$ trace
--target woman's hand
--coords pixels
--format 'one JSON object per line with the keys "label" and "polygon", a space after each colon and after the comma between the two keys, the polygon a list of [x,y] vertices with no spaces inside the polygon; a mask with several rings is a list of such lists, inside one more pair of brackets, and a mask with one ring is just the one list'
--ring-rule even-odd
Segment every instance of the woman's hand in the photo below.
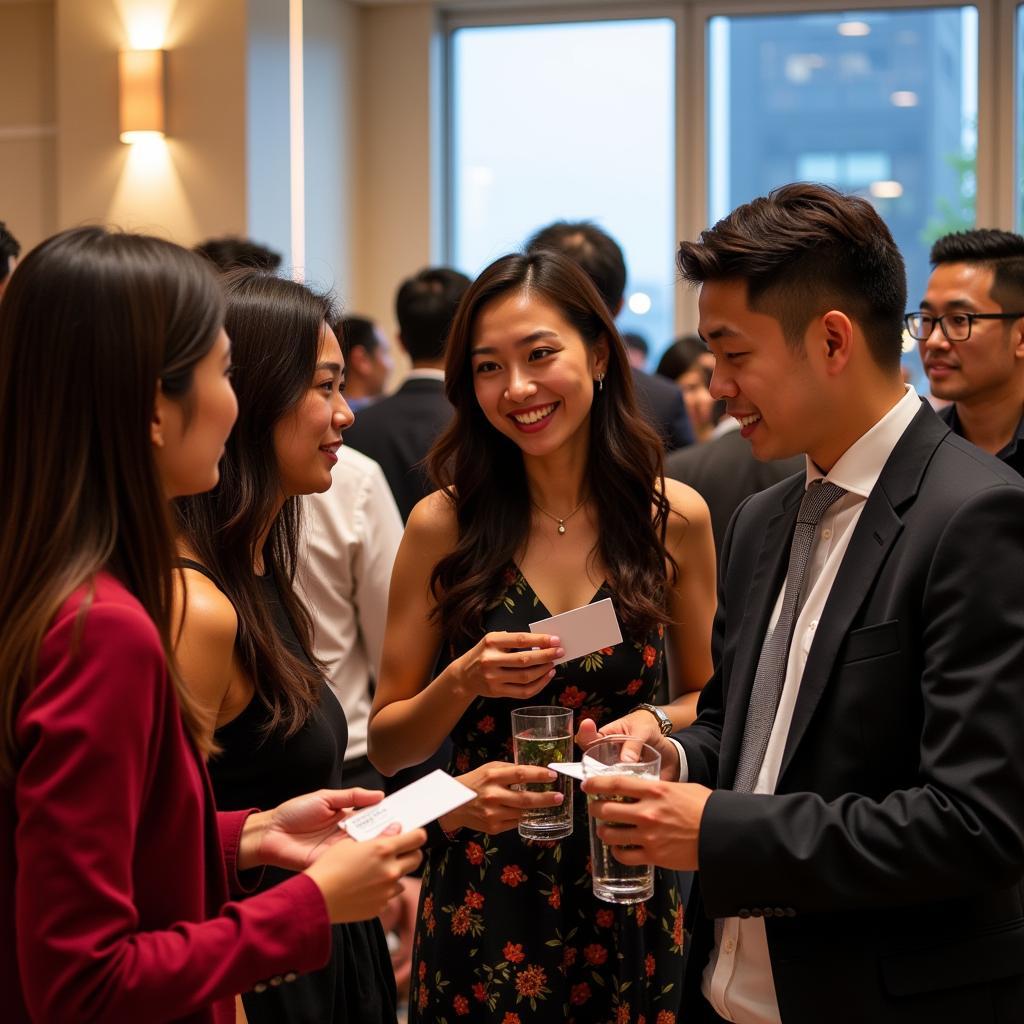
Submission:
{"label": "woman's hand", "polygon": [[331,923],[348,923],[371,919],[380,915],[390,900],[402,893],[402,878],[417,867],[422,859],[419,849],[426,840],[426,833],[422,828],[395,835],[398,825],[393,825],[382,835],[367,841],[344,839],[324,852],[305,872],[317,885],[324,897]]}
{"label": "woman's hand", "polygon": [[492,632],[485,635],[479,643],[452,663],[450,667],[456,678],[458,687],[468,695],[486,697],[527,698],[539,693],[555,674],[554,661],[565,653],[557,636],[527,633]]}
{"label": "woman's hand", "polygon": [[238,859],[240,869],[265,864],[300,872],[308,867],[330,847],[347,838],[337,827],[338,823],[354,810],[376,804],[384,797],[383,792],[358,788],[341,790],[321,790],[294,798],[271,810],[250,815],[244,824]]}
{"label": "woman's hand", "polygon": [[518,765],[505,762],[489,762],[470,772],[455,778],[478,794],[476,798],[439,819],[442,828],[449,833],[461,827],[489,834],[497,834],[517,826],[525,810],[559,805],[564,801],[561,792],[534,792],[512,789],[518,785],[551,783],[558,777],[554,771],[540,765]]}

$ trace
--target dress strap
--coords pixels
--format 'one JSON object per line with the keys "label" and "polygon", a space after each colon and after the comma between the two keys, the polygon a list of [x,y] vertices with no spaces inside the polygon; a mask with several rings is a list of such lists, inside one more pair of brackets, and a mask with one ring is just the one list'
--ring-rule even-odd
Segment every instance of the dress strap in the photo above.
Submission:
{"label": "dress strap", "polygon": [[223,587],[215,575],[206,567],[200,563],[192,559],[186,558],[177,558],[177,567],[191,569],[198,572],[206,577],[223,593],[225,592]]}

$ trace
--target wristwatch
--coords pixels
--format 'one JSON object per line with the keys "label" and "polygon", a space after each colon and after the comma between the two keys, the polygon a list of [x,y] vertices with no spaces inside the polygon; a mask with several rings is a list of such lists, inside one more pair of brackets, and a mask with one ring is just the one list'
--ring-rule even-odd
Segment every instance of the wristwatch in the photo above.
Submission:
{"label": "wristwatch", "polygon": [[631,709],[631,713],[635,711],[643,710],[649,712],[657,720],[661,734],[666,736],[673,732],[674,728],[671,718],[663,711],[658,707],[648,703],[640,703]]}

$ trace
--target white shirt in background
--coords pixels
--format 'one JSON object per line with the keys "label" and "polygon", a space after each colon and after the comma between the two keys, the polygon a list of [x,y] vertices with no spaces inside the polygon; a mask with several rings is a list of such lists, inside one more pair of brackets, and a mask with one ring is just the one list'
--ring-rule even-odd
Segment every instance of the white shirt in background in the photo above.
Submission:
{"label": "white shirt in background", "polygon": [[313,619],[315,655],[326,664],[329,683],[346,715],[349,736],[345,759],[350,760],[366,755],[371,696],[370,681],[378,675],[382,652],[391,572],[403,531],[401,517],[379,464],[358,452],[343,445],[333,472],[333,484],[327,492],[304,497],[303,537],[296,581]]}

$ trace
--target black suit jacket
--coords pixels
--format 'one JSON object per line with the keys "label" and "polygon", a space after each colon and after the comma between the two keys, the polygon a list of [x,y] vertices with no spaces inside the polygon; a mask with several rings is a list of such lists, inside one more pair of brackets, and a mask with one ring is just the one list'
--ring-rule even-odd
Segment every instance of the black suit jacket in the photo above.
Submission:
{"label": "black suit jacket", "polygon": [[406,522],[412,509],[433,487],[422,463],[434,442],[450,421],[454,411],[445,394],[443,381],[419,378],[406,381],[394,394],[360,411],[353,424],[345,433],[345,442],[380,464],[394,496],[402,517]]}
{"label": "black suit jacket", "polygon": [[746,500],[726,535],[713,643],[716,672],[701,697],[696,724],[676,736],[686,752],[690,780],[718,788],[706,805],[701,825],[698,881],[686,924],[694,930],[686,985],[692,1006],[709,955],[713,917],[764,916],[781,1019],[787,1024],[929,1024],[1024,1021],[1024,542],[1024,482],[1015,472],[957,437],[924,405],[893,451],[861,515],[810,648],[774,797],[731,792],[747,707],[762,639],[783,580],[803,479],[790,479]]}
{"label": "black suit jacket", "polygon": [[804,473],[806,460],[802,457],[766,462],[760,461],[753,456],[750,446],[738,430],[732,430],[705,443],[691,446],[672,453],[665,460],[665,473],[667,477],[681,481],[693,487],[705,500],[709,507],[716,549],[720,556],[727,528],[732,516],[744,499],[796,473]]}
{"label": "black suit jacket", "polygon": [[660,435],[666,450],[670,452],[676,449],[693,443],[694,437],[681,392],[675,384],[660,376],[647,374],[633,367],[632,371],[636,398],[640,410]]}

